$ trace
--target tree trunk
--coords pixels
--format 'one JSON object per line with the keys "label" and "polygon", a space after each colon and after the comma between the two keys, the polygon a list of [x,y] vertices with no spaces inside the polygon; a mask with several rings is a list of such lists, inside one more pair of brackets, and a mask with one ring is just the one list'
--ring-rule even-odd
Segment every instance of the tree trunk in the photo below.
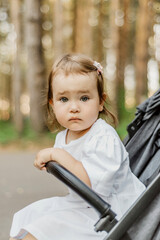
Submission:
{"label": "tree trunk", "polygon": [[[109,25],[109,36],[110,42],[111,44],[107,50],[107,68],[109,68],[109,75],[107,75],[108,80],[107,83],[107,87],[109,94],[110,92],[110,97],[114,104],[113,104],[115,111],[116,115],[118,115],[118,103],[117,88],[116,83],[117,85],[116,78],[117,66],[117,62],[119,51],[118,45],[119,43],[119,36],[120,38],[119,31],[119,27],[116,23],[116,12],[118,11],[119,7],[119,0],[115,0],[110,2],[110,6]],[[113,69],[115,69],[114,73],[113,70]]]}
{"label": "tree trunk", "polygon": [[98,28],[96,33],[97,37],[97,43],[95,47],[97,50],[97,60],[98,62],[102,62],[104,60],[103,45],[103,31],[102,33],[103,29],[103,14],[102,12],[103,2],[104,1],[100,0],[98,4],[99,11],[98,22]]}
{"label": "tree trunk", "polygon": [[139,0],[139,4],[137,16],[136,30],[136,34],[135,59],[135,67],[136,85],[136,89],[135,93],[136,105],[140,104],[146,97],[147,95],[148,90],[147,81],[147,73],[148,53],[148,45],[149,29],[150,21],[148,5],[148,0]]}
{"label": "tree trunk", "polygon": [[124,14],[122,27],[121,25],[119,28],[119,41],[118,45],[117,64],[117,69],[116,74],[117,72],[116,79],[116,95],[117,101],[116,99],[117,105],[117,111],[119,119],[120,120],[122,120],[125,116],[125,96],[124,77],[125,68],[127,60],[128,44],[127,45],[128,39],[128,25],[127,16],[129,5],[130,0],[123,0],[123,10],[122,14]]}
{"label": "tree trunk", "polygon": [[17,38],[16,39],[16,51],[13,62],[13,66],[12,83],[12,113],[15,126],[16,130],[20,133],[22,132],[23,128],[23,119],[22,114],[20,108],[20,100],[22,88],[22,81],[21,62],[21,46],[21,25],[20,6],[20,0],[10,0],[10,4],[11,18],[14,25],[15,30]]}
{"label": "tree trunk", "polygon": [[74,46],[74,50],[75,52],[79,52],[85,54],[89,56],[92,56],[92,48],[93,44],[92,33],[92,27],[90,26],[88,21],[90,12],[90,8],[92,5],[92,1],[88,1],[83,0],[79,1],[75,1],[75,15],[74,20],[75,18],[74,25],[74,35],[75,33],[74,39],[75,41]]}
{"label": "tree trunk", "polygon": [[54,14],[53,21],[54,19],[53,26],[53,43],[54,55],[54,59],[58,59],[57,58],[64,53],[64,47],[63,30],[64,19],[63,16],[63,4],[62,0],[56,0],[54,3]]}
{"label": "tree trunk", "polygon": [[41,14],[40,9],[41,1],[39,0],[25,0],[26,14],[26,34],[27,56],[28,65],[27,72],[27,79],[29,88],[30,98],[30,114],[31,124],[34,130],[38,132],[40,132],[43,130],[45,122],[44,117],[44,108],[43,106],[44,102],[43,95],[44,97],[45,85],[45,74],[44,61],[43,57],[41,40],[42,36],[41,21]]}

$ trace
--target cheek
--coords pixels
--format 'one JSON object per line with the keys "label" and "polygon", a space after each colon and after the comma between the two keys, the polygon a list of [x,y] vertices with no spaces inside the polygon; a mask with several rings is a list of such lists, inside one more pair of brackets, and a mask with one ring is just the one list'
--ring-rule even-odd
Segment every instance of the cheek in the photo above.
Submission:
{"label": "cheek", "polygon": [[56,104],[53,106],[53,110],[56,117],[58,121],[58,119],[63,119],[65,115],[65,111],[64,107],[61,106],[61,104]]}
{"label": "cheek", "polygon": [[86,118],[94,118],[98,116],[99,112],[99,105],[97,104],[98,105],[93,104],[87,107],[88,108],[83,108],[83,113],[85,117],[86,115]]}

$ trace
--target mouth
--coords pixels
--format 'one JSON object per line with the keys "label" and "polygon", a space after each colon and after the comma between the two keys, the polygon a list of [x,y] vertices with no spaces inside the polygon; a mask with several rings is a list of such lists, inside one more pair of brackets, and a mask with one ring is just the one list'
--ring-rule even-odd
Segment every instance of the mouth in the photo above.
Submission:
{"label": "mouth", "polygon": [[81,119],[76,117],[73,117],[68,120],[70,121],[81,121]]}

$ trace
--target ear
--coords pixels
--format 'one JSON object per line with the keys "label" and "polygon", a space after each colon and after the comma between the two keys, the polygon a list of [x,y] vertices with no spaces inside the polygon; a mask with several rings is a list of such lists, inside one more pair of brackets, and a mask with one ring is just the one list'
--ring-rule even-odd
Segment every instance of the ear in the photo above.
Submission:
{"label": "ear", "polygon": [[103,111],[103,107],[107,97],[106,93],[104,92],[102,95],[102,99],[101,99],[99,107],[99,111],[102,112]]}
{"label": "ear", "polygon": [[49,99],[49,104],[52,105],[53,105],[53,100],[51,99]]}
{"label": "ear", "polygon": [[49,104],[53,111],[54,111],[54,107],[53,100],[51,99],[49,99]]}

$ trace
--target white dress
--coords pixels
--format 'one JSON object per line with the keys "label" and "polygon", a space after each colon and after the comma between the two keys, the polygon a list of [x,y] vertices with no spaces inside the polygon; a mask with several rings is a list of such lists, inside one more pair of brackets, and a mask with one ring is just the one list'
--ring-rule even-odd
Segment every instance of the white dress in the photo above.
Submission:
{"label": "white dress", "polygon": [[[121,219],[120,218],[145,189],[144,185],[133,175],[129,167],[129,163],[128,154],[125,149],[115,130],[102,119],[98,119],[84,136],[67,144],[65,142],[67,130],[58,133],[56,139],[54,147],[58,148],[62,148],[69,152],[77,160],[81,161],[90,179],[92,187],[101,197],[111,205],[111,209],[117,214],[117,219]],[[96,211],[75,193],[69,189],[69,195],[62,197],[55,197],[41,200],[31,204],[18,212],[14,216],[10,234],[10,236],[19,239],[23,238],[28,231],[39,240],[102,240],[108,234],[104,232],[95,233],[94,229],[94,225],[98,220],[99,217]]]}

